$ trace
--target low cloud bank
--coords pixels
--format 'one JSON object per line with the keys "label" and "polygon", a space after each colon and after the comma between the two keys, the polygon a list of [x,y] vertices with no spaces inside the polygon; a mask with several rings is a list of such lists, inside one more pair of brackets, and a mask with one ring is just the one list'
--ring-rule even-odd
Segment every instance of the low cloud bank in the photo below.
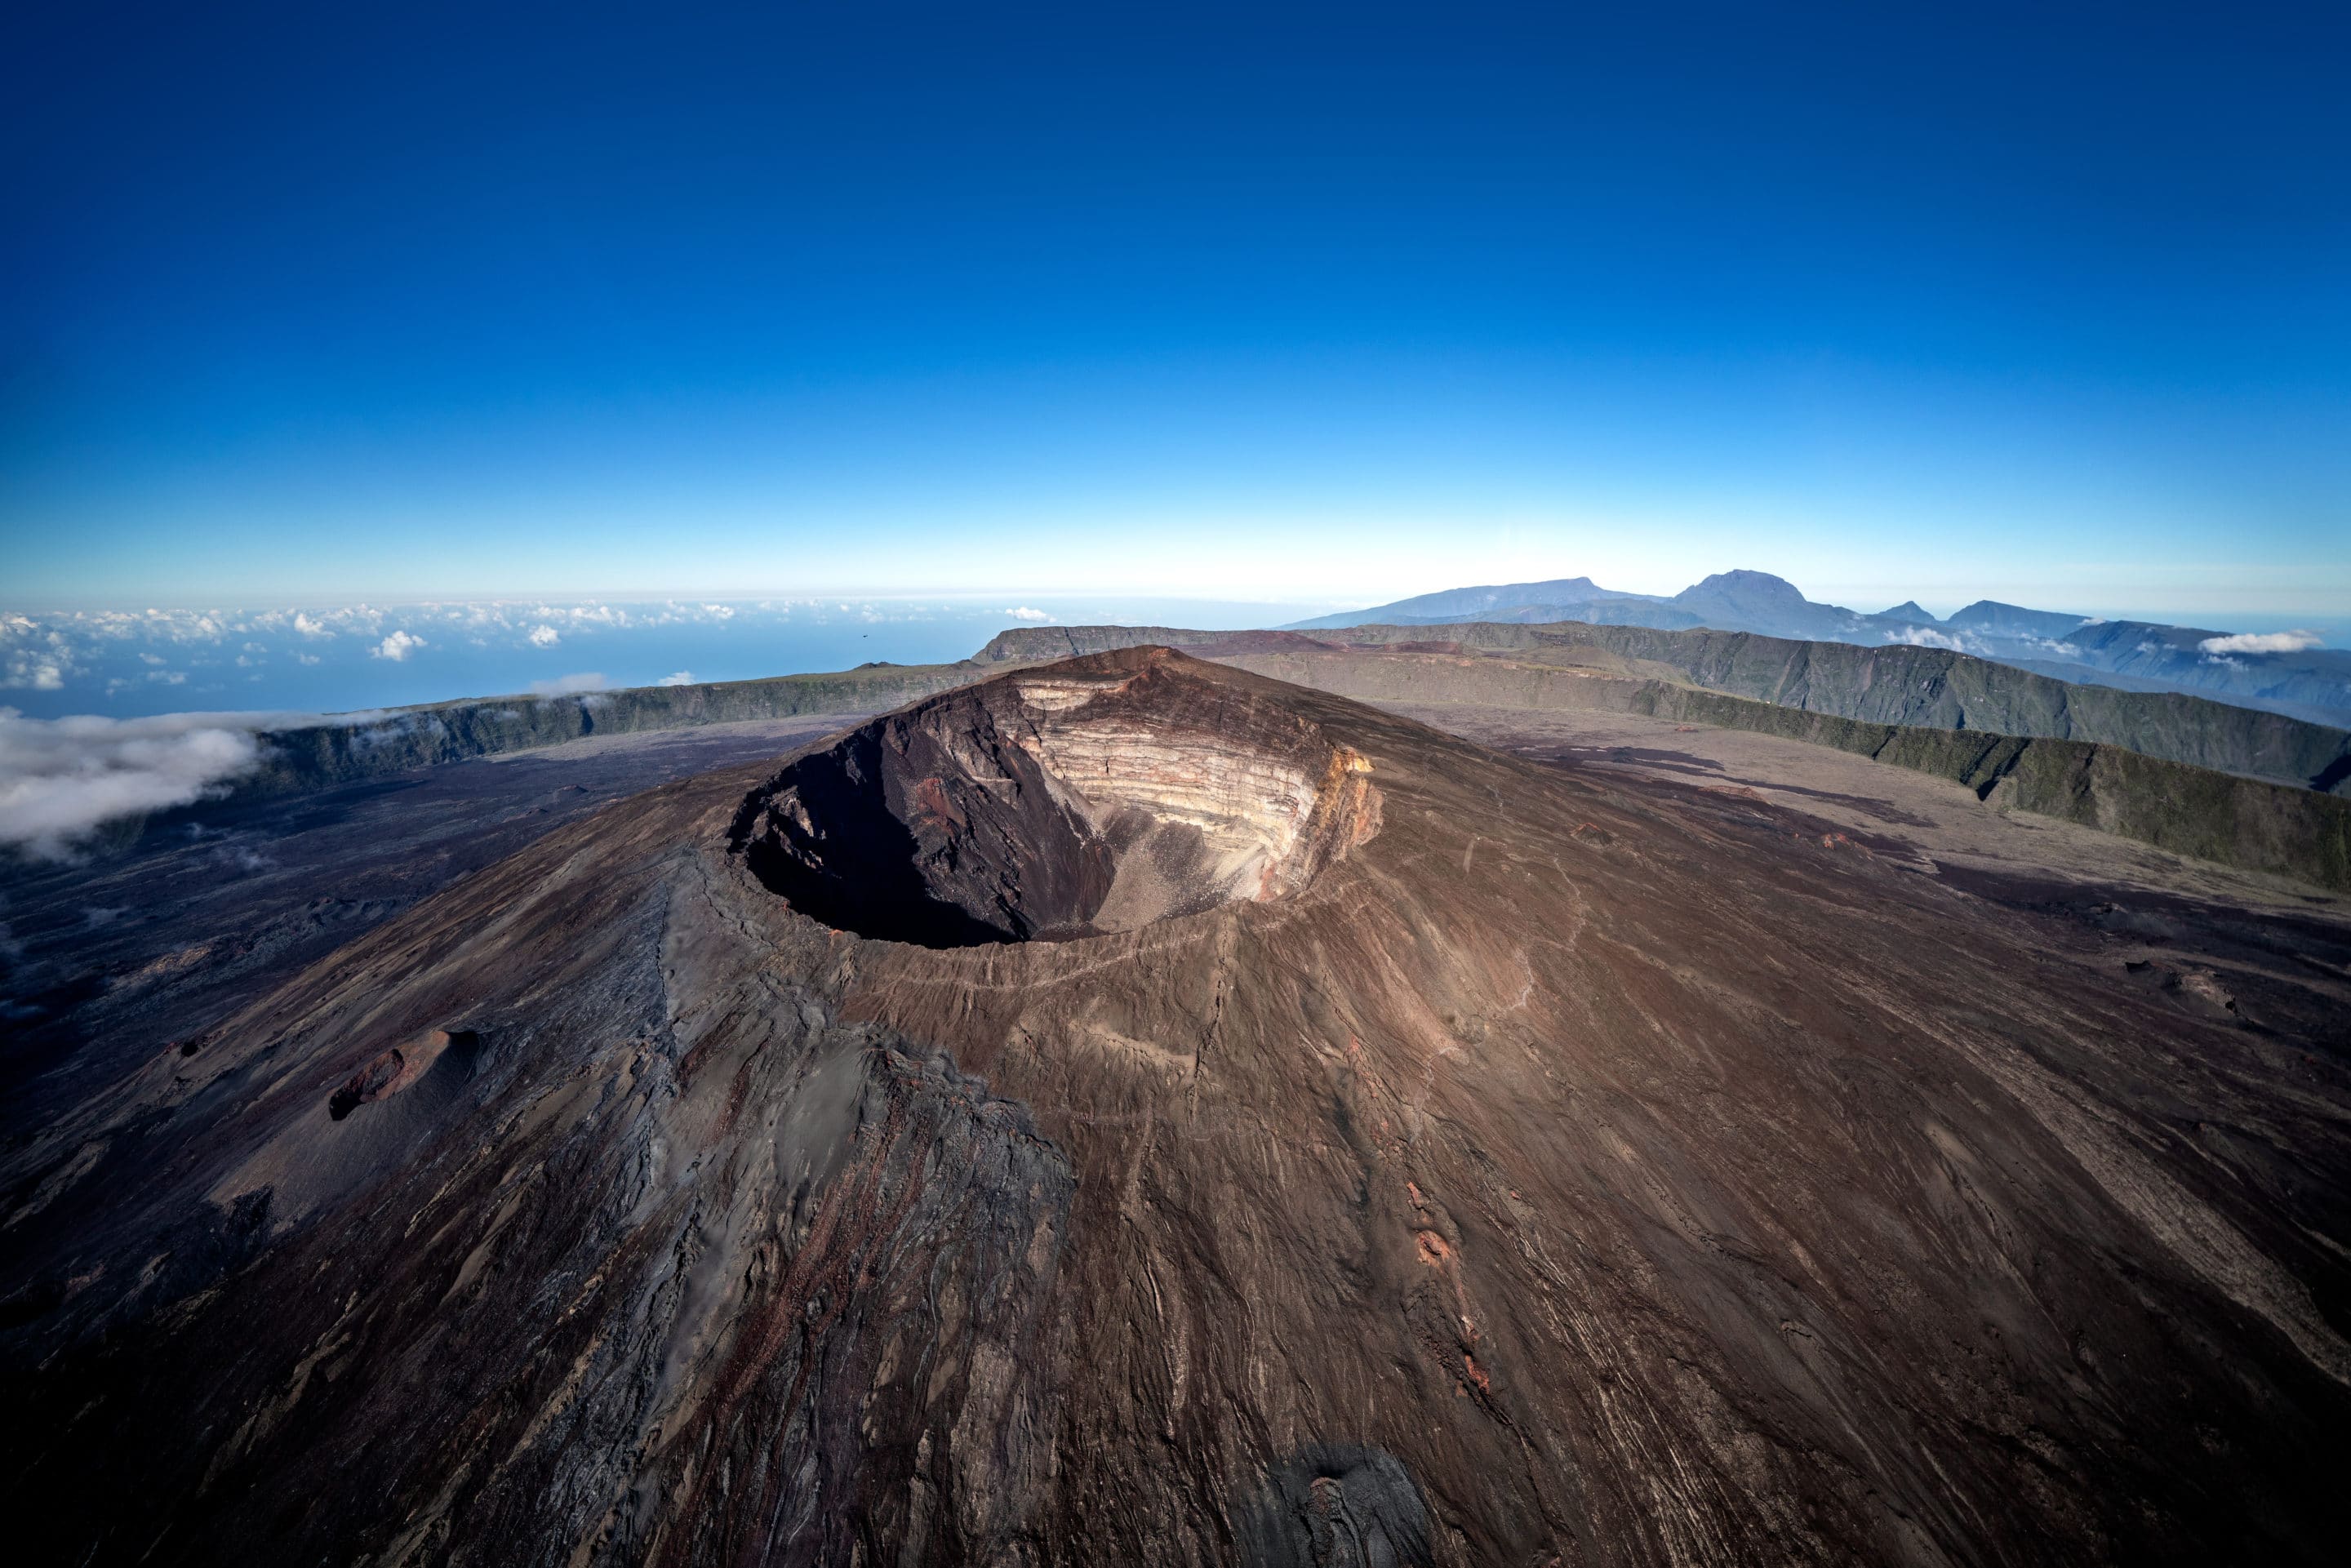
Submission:
{"label": "low cloud bank", "polygon": [[43,859],[68,858],[76,846],[110,821],[185,806],[219,795],[262,759],[264,733],[329,727],[353,728],[355,749],[366,749],[414,725],[439,727],[439,719],[380,708],[328,716],[297,711],[197,712],[120,719],[82,715],[50,720],[26,718],[16,708],[0,706],[0,849],[13,848]]}
{"label": "low cloud bank", "polygon": [[2199,649],[2209,656],[2239,653],[2260,654],[2294,653],[2323,646],[2323,639],[2314,632],[2296,630],[2272,633],[2242,633],[2206,638],[2199,643]]}
{"label": "low cloud bank", "polygon": [[1955,635],[1921,626],[1911,625],[1896,630],[1887,631],[1885,634],[1889,642],[1915,646],[1938,648],[1954,652],[1964,651],[1962,643]]}
{"label": "low cloud bank", "polygon": [[89,716],[46,720],[26,719],[14,708],[0,707],[0,842],[42,858],[60,858],[107,821],[194,803],[255,766],[260,755],[256,731],[319,721],[313,716],[286,714],[188,714],[122,720]]}

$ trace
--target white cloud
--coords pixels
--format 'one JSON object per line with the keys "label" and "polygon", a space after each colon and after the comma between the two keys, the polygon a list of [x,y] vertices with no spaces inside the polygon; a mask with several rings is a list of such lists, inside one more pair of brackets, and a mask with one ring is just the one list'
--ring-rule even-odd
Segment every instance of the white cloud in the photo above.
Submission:
{"label": "white cloud", "polygon": [[2317,633],[2298,630],[2272,633],[2241,633],[2203,639],[2198,645],[2208,655],[2240,653],[2262,654],[2293,653],[2323,646],[2323,640]]}
{"label": "white cloud", "polygon": [[554,628],[543,622],[535,626],[528,635],[528,641],[534,646],[541,648],[551,648],[557,646],[560,640],[559,634]]}
{"label": "white cloud", "polygon": [[293,626],[298,632],[308,637],[321,638],[333,635],[330,630],[304,612],[298,612],[294,616]]}
{"label": "white cloud", "polygon": [[1004,609],[1003,613],[1018,621],[1033,623],[1050,622],[1055,618],[1049,612],[1028,607]]}
{"label": "white cloud", "polygon": [[296,653],[296,658],[298,664],[314,667],[322,662],[319,656],[308,653]]}
{"label": "white cloud", "polygon": [[690,671],[681,670],[661,678],[656,685],[664,687],[681,686],[695,684],[695,678]]}
{"label": "white cloud", "polygon": [[191,804],[253,765],[259,751],[252,730],[277,716],[182,715],[125,720],[82,716],[47,721],[24,718],[16,709],[0,707],[0,844],[16,845],[40,857],[57,858],[107,820]]}
{"label": "white cloud", "polygon": [[48,655],[20,653],[10,655],[6,661],[5,680],[0,680],[0,686],[51,691],[63,689],[65,666],[61,660]]}
{"label": "white cloud", "polygon": [[372,656],[397,662],[404,661],[412,651],[427,645],[426,641],[403,630],[396,630],[384,638],[371,653]]}
{"label": "white cloud", "polygon": [[603,674],[596,673],[579,673],[561,676],[554,679],[532,683],[530,689],[533,695],[545,697],[569,695],[603,691],[611,685]]}
{"label": "white cloud", "polygon": [[1965,651],[1959,640],[1951,634],[1923,626],[1910,625],[1896,630],[1889,630],[1885,634],[1888,642],[1923,647],[1930,647],[1958,652]]}
{"label": "white cloud", "polygon": [[176,685],[184,684],[186,680],[185,673],[165,670],[151,670],[145,677],[149,682]]}

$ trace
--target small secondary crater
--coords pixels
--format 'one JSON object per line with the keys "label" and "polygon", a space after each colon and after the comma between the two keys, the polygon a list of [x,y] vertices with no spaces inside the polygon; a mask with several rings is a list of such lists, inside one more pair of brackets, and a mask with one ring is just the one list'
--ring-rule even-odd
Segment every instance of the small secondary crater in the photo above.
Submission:
{"label": "small secondary crater", "polygon": [[830,748],[795,762],[748,795],[734,823],[730,843],[759,881],[806,915],[861,936],[938,947],[1080,937],[1125,930],[1233,901],[1277,899],[1304,887],[1323,866],[1378,831],[1378,800],[1368,760],[1255,685],[1165,648],[1139,648],[1014,674],[946,695],[861,727]]}
{"label": "small secondary crater", "polygon": [[386,1099],[405,1090],[423,1077],[453,1045],[467,1052],[478,1042],[475,1031],[434,1030],[406,1047],[392,1048],[381,1052],[339,1086],[329,1098],[328,1109],[332,1121],[342,1122],[360,1107]]}

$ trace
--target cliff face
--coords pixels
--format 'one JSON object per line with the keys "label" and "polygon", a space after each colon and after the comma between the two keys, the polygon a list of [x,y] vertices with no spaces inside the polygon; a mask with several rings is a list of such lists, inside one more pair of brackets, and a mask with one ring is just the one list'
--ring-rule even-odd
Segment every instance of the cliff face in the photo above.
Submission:
{"label": "cliff face", "polygon": [[[2351,734],[2285,717],[2182,696],[2072,685],[1939,650],[1794,643],[1741,633],[1479,623],[1466,626],[1351,627],[1343,643],[1291,632],[1210,632],[1123,627],[1028,628],[999,634],[976,660],[945,666],[869,666],[848,672],[705,685],[455,703],[263,735],[261,767],[235,782],[234,795],[249,801],[391,776],[416,767],[521,750],[579,737],[797,716],[846,720],[973,683],[1005,666],[1158,643],[1374,701],[1409,701],[1446,693],[1486,706],[1603,706],[1770,733],[1861,752],[1975,784],[1983,757],[1998,751],[2004,801],[2229,864],[2339,886],[2351,885],[2351,811],[2304,797],[2305,788],[2351,800]],[[1364,654],[1461,654],[1443,668]],[[144,824],[130,822],[112,836],[135,841]]]}
{"label": "cliff face", "polygon": [[1362,758],[1281,705],[1186,675],[1167,653],[1102,672],[1051,670],[998,680],[864,727],[821,753],[794,762],[744,804],[733,840],[759,880],[802,909],[859,934],[937,946],[1095,936],[1243,898],[1270,899],[1302,888],[1328,860],[1376,830],[1377,806]]}
{"label": "cliff face", "polygon": [[859,714],[885,709],[967,683],[987,672],[968,663],[933,666],[871,665],[850,671],[737,682],[621,689],[556,697],[510,696],[449,702],[365,716],[334,716],[328,722],[260,734],[262,766],[237,781],[236,795],[246,799],[317,789],[414,768],[552,745],[597,733],[619,734],[815,714]]}
{"label": "cliff face", "polygon": [[[1792,641],[1750,633],[1568,623],[1534,626],[1478,622],[1453,625],[1362,626],[1323,634],[1325,646],[1443,645],[1537,662],[1595,651],[1677,673],[1682,680],[1723,694],[1872,723],[2079,741],[2119,747],[2158,758],[2286,783],[2351,792],[2351,734],[2275,714],[2173,694],[2076,685],[1941,649]],[[1256,634],[1102,627],[1021,629],[999,633],[977,658],[982,664],[1058,657],[1147,643],[1196,649],[1221,657],[1224,651],[1273,652],[1236,642]]]}
{"label": "cliff face", "polygon": [[2172,762],[2111,746],[1988,732],[1907,727],[1870,722],[1640,676],[1639,667],[1563,667],[1396,645],[1391,651],[1239,652],[1219,643],[1205,649],[1238,667],[1364,701],[1452,705],[1532,713],[1598,708],[1768,735],[1842,750],[1964,784],[1991,803],[2069,821],[2179,853],[2334,889],[2351,888],[2351,799]]}
{"label": "cliff face", "polygon": [[[35,1561],[1437,1563],[2330,1561],[2347,1523],[2331,1441],[2351,1417],[2351,1084],[2326,1049],[2106,961],[2100,949],[1729,795],[1640,795],[1498,756],[1347,701],[1164,653],[1124,653],[943,697],[866,732],[873,744],[668,786],[559,831],[397,918],[8,1153],[3,1392],[16,1414],[0,1445]],[[1099,845],[1113,886],[1131,818],[1288,841],[1295,875],[1094,935],[937,946],[878,939],[816,916],[751,852],[823,758],[842,800],[807,805],[807,845],[841,846],[834,809],[890,818],[926,898],[957,892],[992,823],[987,885],[1019,896],[1047,846]]]}

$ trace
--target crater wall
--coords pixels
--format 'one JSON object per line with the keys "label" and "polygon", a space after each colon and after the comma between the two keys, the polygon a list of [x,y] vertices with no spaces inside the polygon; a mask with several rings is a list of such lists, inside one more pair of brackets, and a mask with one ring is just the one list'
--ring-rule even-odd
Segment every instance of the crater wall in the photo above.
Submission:
{"label": "crater wall", "polygon": [[1140,649],[1086,674],[1012,675],[937,698],[859,728],[830,749],[799,760],[754,790],[737,817],[732,844],[760,881],[812,918],[863,936],[936,946],[1080,938],[1196,913],[1228,902],[1282,897],[1304,888],[1325,864],[1377,830],[1377,799],[1367,759],[1296,716],[1200,674],[1196,662],[1165,649]]}

